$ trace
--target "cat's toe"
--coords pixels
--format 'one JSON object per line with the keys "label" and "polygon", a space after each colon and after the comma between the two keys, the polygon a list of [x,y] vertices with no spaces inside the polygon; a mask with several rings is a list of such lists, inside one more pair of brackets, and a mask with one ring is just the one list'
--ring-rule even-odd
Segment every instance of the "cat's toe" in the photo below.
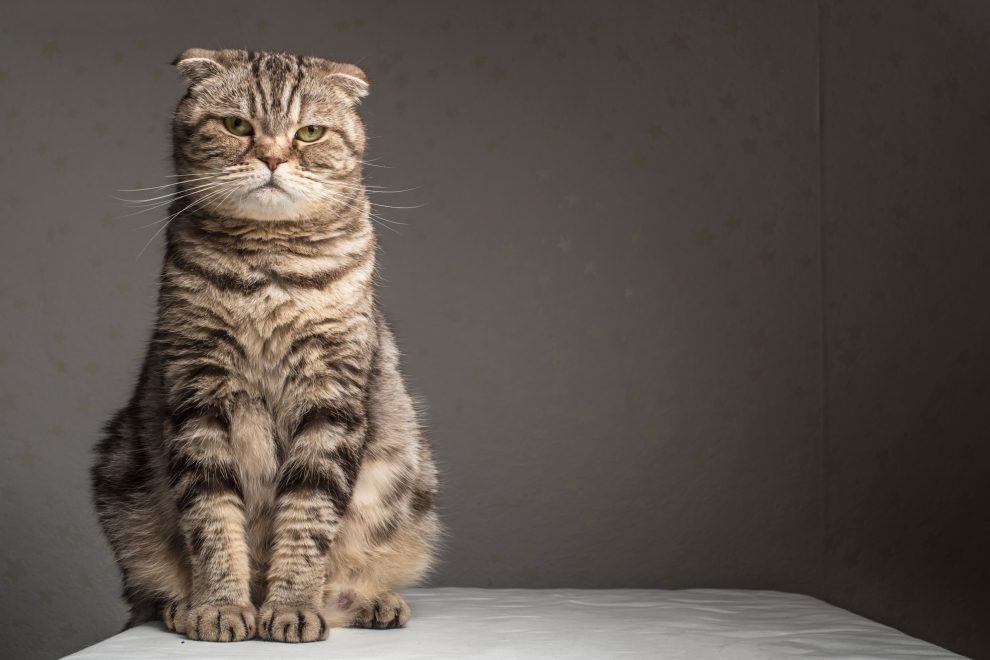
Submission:
{"label": "cat's toe", "polygon": [[204,605],[189,609],[186,619],[186,626],[185,633],[191,639],[204,641],[227,642],[241,641],[253,638],[255,633],[256,612],[254,606],[228,605]]}
{"label": "cat's toe", "polygon": [[174,600],[164,607],[162,612],[164,625],[170,630],[179,634],[185,634],[186,630],[188,611],[188,602],[184,599],[179,600]]}
{"label": "cat's toe", "polygon": [[259,616],[259,636],[266,640],[291,643],[319,641],[327,639],[329,632],[329,627],[323,615],[315,609],[307,606],[275,605],[268,604],[262,607]]}
{"label": "cat's toe", "polygon": [[368,605],[360,609],[351,627],[385,629],[397,628],[405,626],[411,616],[411,610],[407,602],[397,593],[390,591],[379,596]]}

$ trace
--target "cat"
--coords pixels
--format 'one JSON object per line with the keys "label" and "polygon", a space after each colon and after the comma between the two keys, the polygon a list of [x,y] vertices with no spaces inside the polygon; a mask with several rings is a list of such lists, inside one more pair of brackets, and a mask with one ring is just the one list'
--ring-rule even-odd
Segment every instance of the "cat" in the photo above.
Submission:
{"label": "cat", "polygon": [[173,116],[173,156],[178,184],[167,229],[156,322],[133,397],[106,426],[91,476],[98,517],[120,568],[131,626],[160,617],[168,629],[196,640],[235,641],[253,638],[289,642],[324,640],[334,626],[389,628],[405,626],[411,609],[397,591],[418,581],[432,567],[443,530],[436,509],[438,478],[432,451],[399,370],[396,341],[374,298],[376,240],[361,171],[366,135],[356,108],[369,89],[366,76],[357,66],[284,53],[188,49],[173,62],[187,89]]}

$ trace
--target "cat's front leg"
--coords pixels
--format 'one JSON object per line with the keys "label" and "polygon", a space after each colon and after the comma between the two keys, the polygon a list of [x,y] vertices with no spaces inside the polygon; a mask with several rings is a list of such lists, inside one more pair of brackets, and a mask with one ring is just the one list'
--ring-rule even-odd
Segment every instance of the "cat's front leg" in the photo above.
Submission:
{"label": "cat's front leg", "polygon": [[329,633],[323,602],[328,555],[351,495],[357,475],[366,425],[364,408],[360,402],[336,400],[319,402],[307,406],[292,437],[286,458],[280,469],[277,484],[274,544],[268,576],[266,600],[259,613],[259,636],[265,639],[287,642],[306,642],[326,639]]}
{"label": "cat's front leg", "polygon": [[216,370],[199,369],[196,382],[185,381],[174,389],[176,396],[170,398],[170,414],[165,423],[165,441],[169,460],[168,469],[192,576],[192,584],[188,602],[179,604],[173,614],[184,608],[184,621],[174,623],[173,629],[184,632],[191,639],[210,641],[237,641],[253,638],[256,626],[256,611],[250,600],[249,581],[250,576],[242,490],[230,442],[234,397],[196,396],[200,392],[211,393],[229,391],[222,383],[216,382]]}

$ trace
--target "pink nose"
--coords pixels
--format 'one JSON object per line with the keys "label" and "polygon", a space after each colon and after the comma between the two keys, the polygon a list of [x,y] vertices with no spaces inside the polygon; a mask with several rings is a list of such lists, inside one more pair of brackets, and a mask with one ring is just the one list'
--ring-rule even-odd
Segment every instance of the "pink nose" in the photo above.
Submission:
{"label": "pink nose", "polygon": [[285,160],[269,156],[271,157],[259,157],[259,159],[267,165],[270,171],[274,172],[279,164],[286,162]]}

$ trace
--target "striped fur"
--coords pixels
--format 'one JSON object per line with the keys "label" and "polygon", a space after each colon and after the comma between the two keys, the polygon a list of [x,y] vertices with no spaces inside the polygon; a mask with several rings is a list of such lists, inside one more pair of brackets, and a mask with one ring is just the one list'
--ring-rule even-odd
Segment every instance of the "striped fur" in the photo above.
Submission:
{"label": "striped fur", "polygon": [[[396,591],[420,578],[431,565],[440,529],[435,507],[437,478],[431,452],[400,374],[395,340],[374,300],[375,240],[360,165],[366,136],[355,109],[368,84],[357,67],[284,54],[191,49],[175,62],[189,89],[174,114],[174,161],[180,182],[172,207],[154,331],[133,398],[108,424],[91,474],[98,515],[120,566],[132,624],[160,615],[169,628],[197,640],[232,641],[254,637],[291,642],[325,639],[333,626],[393,627],[405,624],[410,611]],[[291,138],[299,127],[312,124],[328,127],[321,140],[305,144]],[[223,118],[234,115],[252,121],[254,135],[237,136],[224,127]]]}

